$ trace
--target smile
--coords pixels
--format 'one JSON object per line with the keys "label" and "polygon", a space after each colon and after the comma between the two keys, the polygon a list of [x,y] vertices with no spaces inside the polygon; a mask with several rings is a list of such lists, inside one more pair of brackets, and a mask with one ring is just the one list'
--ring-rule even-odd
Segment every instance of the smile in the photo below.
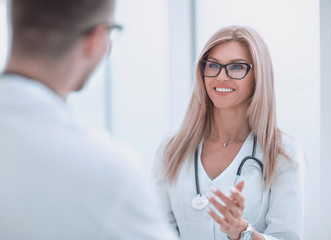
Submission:
{"label": "smile", "polygon": [[215,88],[217,92],[221,92],[226,93],[235,91],[235,89],[227,88]]}

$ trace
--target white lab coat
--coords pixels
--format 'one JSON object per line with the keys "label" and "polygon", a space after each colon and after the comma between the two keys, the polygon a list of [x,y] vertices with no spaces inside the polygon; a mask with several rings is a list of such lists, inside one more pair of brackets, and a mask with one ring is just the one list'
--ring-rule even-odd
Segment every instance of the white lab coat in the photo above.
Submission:
{"label": "white lab coat", "polygon": [[136,166],[136,160],[126,154],[128,149],[114,142],[106,135],[93,135],[78,125],[71,117],[64,101],[52,91],[37,81],[14,75],[2,75],[0,79],[0,239],[34,240],[71,239],[158,240],[176,239],[174,235],[160,217],[161,215],[146,178],[140,175]]}
{"label": "white lab coat", "polygon": [[[281,158],[277,170],[277,177],[268,192],[263,190],[261,174],[257,163],[252,160],[247,161],[244,166],[240,177],[237,181],[245,180],[245,185],[243,191],[245,199],[245,208],[243,214],[243,218],[250,222],[256,230],[260,232],[267,240],[276,239],[294,240],[302,239],[303,231],[303,160],[304,156],[302,148],[298,143],[288,136],[283,134],[283,143],[287,153],[293,161],[293,165]],[[158,148],[153,169],[153,175],[163,206],[163,210],[173,228],[177,230],[182,240],[213,240],[228,239],[226,235],[220,231],[219,225],[211,219],[205,209],[201,210],[196,210],[191,207],[191,201],[197,194],[196,190],[193,159],[185,162],[180,171],[178,178],[174,183],[170,184],[165,179],[162,168],[163,156],[163,152],[168,140],[164,140]],[[238,167],[244,157],[251,155],[252,151],[254,135],[251,132],[236,157],[228,167],[219,176],[212,180],[207,175],[201,163],[201,144],[199,151],[198,168],[200,185],[200,189],[202,194],[210,193],[210,186],[215,185],[227,194],[230,194],[230,189],[234,184]],[[263,162],[263,156],[260,146],[257,145],[256,157]],[[264,199],[262,204],[262,194],[264,194]]]}

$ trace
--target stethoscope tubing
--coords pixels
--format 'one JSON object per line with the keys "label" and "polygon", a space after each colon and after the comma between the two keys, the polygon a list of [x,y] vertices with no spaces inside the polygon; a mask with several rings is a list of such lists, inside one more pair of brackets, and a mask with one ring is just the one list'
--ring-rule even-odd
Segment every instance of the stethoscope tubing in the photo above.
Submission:
{"label": "stethoscope tubing", "polygon": [[253,145],[252,154],[250,156],[246,156],[241,162],[238,168],[237,173],[236,175],[239,176],[241,175],[241,172],[244,165],[246,161],[251,159],[252,160],[256,161],[259,164],[262,175],[263,173],[263,164],[260,160],[255,157],[256,153],[256,144],[257,140],[255,136],[254,137],[254,141]]}
{"label": "stethoscope tubing", "polygon": [[[262,161],[261,161],[255,157],[256,153],[257,138],[254,135],[254,140],[253,144],[252,153],[251,155],[245,157],[241,162],[237,170],[235,184],[236,185],[238,179],[241,174],[243,168],[245,163],[249,160],[254,160],[259,166],[262,176],[263,176],[263,165]],[[194,155],[194,165],[195,181],[197,196],[204,196],[201,194],[199,181],[198,166],[198,155],[199,149],[197,149]],[[252,225],[255,225],[258,221],[260,218],[262,211],[262,207],[264,200],[264,193],[262,193],[262,200],[260,209],[258,217]]]}
{"label": "stethoscope tubing", "polygon": [[194,159],[195,175],[195,182],[197,195],[201,195],[199,180],[198,167],[198,149],[195,153]]}
{"label": "stethoscope tubing", "polygon": [[[250,156],[246,156],[241,162],[237,170],[237,174],[236,172],[237,178],[241,175],[241,174],[243,167],[247,160],[253,160],[258,163],[258,164],[260,168],[262,176],[263,174],[263,165],[262,161],[261,161],[255,157],[256,153],[256,146],[257,140],[255,135],[253,144],[252,153]],[[201,195],[199,180],[198,167],[198,151],[197,149],[194,155],[194,163],[195,181],[197,195]]]}

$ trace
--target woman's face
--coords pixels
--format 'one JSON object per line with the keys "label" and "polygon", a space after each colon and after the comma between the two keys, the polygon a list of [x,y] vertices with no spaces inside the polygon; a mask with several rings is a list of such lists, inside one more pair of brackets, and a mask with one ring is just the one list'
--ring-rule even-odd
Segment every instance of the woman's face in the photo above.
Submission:
{"label": "woman's face", "polygon": [[[208,95],[216,108],[221,109],[246,109],[249,107],[250,101],[254,91],[255,83],[254,73],[253,69],[250,69],[247,75],[243,79],[239,80],[232,79],[227,75],[224,66],[218,76],[212,77],[204,77],[205,85]],[[236,41],[230,41],[232,42],[222,43],[215,46],[209,53],[207,60],[222,64],[223,65],[231,63],[244,63],[253,64],[249,51],[245,45]],[[229,73],[232,71],[232,76],[238,70],[241,65],[233,65],[228,67]],[[214,68],[217,74],[217,64],[208,63],[213,72]],[[207,66],[204,71],[206,75]]]}

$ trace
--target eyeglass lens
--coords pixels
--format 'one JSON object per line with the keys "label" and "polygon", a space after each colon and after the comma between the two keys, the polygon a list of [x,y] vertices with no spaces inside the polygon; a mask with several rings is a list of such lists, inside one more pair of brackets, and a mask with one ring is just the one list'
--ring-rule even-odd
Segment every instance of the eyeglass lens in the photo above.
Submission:
{"label": "eyeglass lens", "polygon": [[121,27],[111,27],[109,30],[109,38],[111,42],[115,42],[113,41],[116,40],[119,36],[122,29]]}

